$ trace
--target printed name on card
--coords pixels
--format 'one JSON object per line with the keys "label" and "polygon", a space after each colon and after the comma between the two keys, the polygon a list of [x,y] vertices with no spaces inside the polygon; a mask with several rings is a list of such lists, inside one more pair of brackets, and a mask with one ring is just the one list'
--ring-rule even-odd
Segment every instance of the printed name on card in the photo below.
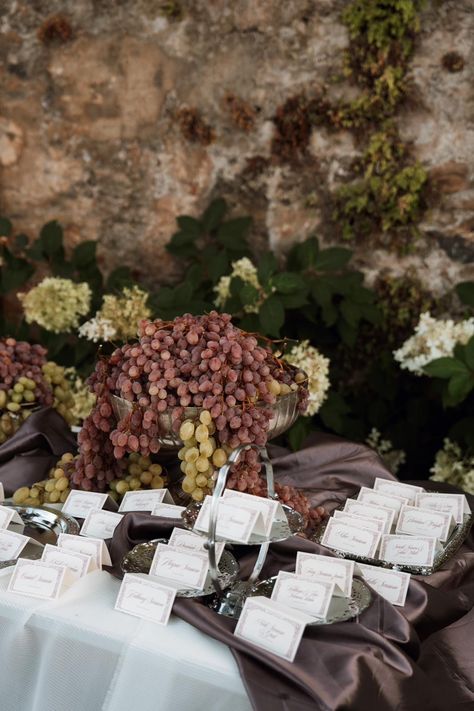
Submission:
{"label": "printed name on card", "polygon": [[417,495],[416,500],[416,506],[420,508],[434,511],[438,511],[446,513],[451,513],[456,523],[463,523],[464,516],[470,514],[470,508],[468,504],[466,496],[459,494],[431,493],[426,492]]}
{"label": "printed name on card", "polygon": [[274,520],[282,521],[286,521],[286,517],[283,508],[279,502],[270,498],[258,497],[230,489],[225,489],[222,500],[231,502],[239,507],[248,508],[261,513],[264,524],[264,533],[266,537],[270,536]]}
{"label": "printed name on card", "polygon": [[150,569],[149,575],[171,582],[183,589],[193,589],[202,590],[207,578],[209,565],[208,554],[198,551],[189,551],[181,549],[177,549],[165,544],[158,544],[154,556]]}
{"label": "printed name on card", "polygon": [[151,513],[156,516],[159,516],[164,518],[181,519],[181,514],[185,511],[185,507],[164,503],[157,503]]}
{"label": "printed name on card", "polygon": [[380,595],[394,605],[401,606],[405,605],[406,598],[411,576],[409,573],[363,564],[357,564],[358,571],[365,581]]}
{"label": "printed name on card", "polygon": [[8,591],[19,594],[37,598],[54,600],[74,582],[73,577],[70,572],[66,567],[59,566],[37,560],[18,559],[8,586]]}
{"label": "printed name on card", "polygon": [[294,660],[306,626],[315,620],[312,617],[298,610],[289,608],[273,600],[264,597],[256,596],[247,598],[234,633],[238,637],[244,639],[258,647],[283,658],[290,662]]}
{"label": "printed name on card", "polygon": [[79,579],[93,570],[95,566],[92,556],[58,547],[50,544],[46,544],[43,551],[41,559],[43,562],[50,563],[54,565],[67,567],[71,573],[75,581]]}
{"label": "printed name on card", "polygon": [[96,538],[107,539],[112,538],[115,529],[119,524],[123,518],[122,514],[101,510],[90,511],[85,520],[80,531],[80,535],[85,536],[90,536]]}
{"label": "printed name on card", "polygon": [[[199,551],[208,555],[205,547],[206,539],[200,535],[184,529],[174,528],[169,539],[169,545],[177,549],[181,549],[189,551]],[[225,548],[225,542],[220,542],[215,545],[216,551],[216,559],[218,563]]]}
{"label": "printed name on card", "polygon": [[361,516],[365,518],[381,521],[383,521],[385,526],[385,533],[390,533],[394,521],[395,513],[392,509],[380,506],[369,505],[353,499],[347,499],[345,503],[344,510],[346,512]]}
{"label": "printed name on card", "polygon": [[17,524],[23,526],[24,523],[17,512],[13,508],[5,506],[0,506],[0,529],[7,529],[10,524]]}
{"label": "printed name on card", "polygon": [[382,536],[379,558],[387,562],[405,565],[422,566],[432,566],[435,556],[440,547],[438,539],[431,537],[426,537],[396,534],[386,534]]}
{"label": "printed name on card", "polygon": [[167,586],[147,577],[134,574],[125,574],[116,600],[115,609],[122,612],[163,625],[167,625],[176,594],[176,588]]}
{"label": "printed name on card", "polygon": [[318,581],[304,578],[289,572],[279,571],[272,593],[271,599],[289,607],[301,610],[311,616],[321,619],[325,619],[334,591],[335,584],[331,582]]}
{"label": "printed name on card", "polygon": [[14,560],[18,557],[28,543],[38,546],[42,545],[35,540],[24,535],[4,529],[0,530],[0,561]]}
{"label": "printed name on card", "polygon": [[103,508],[108,496],[107,493],[89,492],[78,490],[72,490],[69,494],[63,506],[62,511],[74,517],[85,519],[90,511],[99,510]]}
{"label": "printed name on card", "polygon": [[396,533],[426,536],[433,536],[444,542],[448,538],[455,526],[455,522],[451,513],[427,510],[412,506],[406,506],[401,509],[397,526]]}
{"label": "printed name on card", "polygon": [[386,527],[383,521],[360,516],[347,511],[335,510],[333,514],[334,518],[351,522],[355,525],[358,525],[362,527],[377,531],[380,533],[385,533],[385,529]]}
{"label": "printed name on card", "polygon": [[103,539],[94,538],[90,537],[86,538],[71,534],[65,534],[63,533],[58,536],[57,547],[91,556],[93,564],[93,569],[97,568],[100,569],[104,565],[108,566],[112,565],[110,555]]}
{"label": "printed name on card", "polygon": [[416,499],[416,495],[423,492],[425,490],[420,486],[412,485],[401,482],[380,478],[376,478],[373,487],[374,490],[385,494],[399,496],[408,499],[409,504],[414,504]]}
{"label": "printed name on card", "polygon": [[[251,535],[254,534],[264,537],[265,533],[265,526],[261,512],[247,507],[242,507],[221,498],[218,503],[216,535],[227,540],[244,543],[248,543]],[[204,501],[194,526],[195,530],[208,533],[212,496],[207,496]]]}
{"label": "printed name on card", "polygon": [[368,529],[364,529],[359,526],[343,521],[339,519],[331,518],[328,522],[321,541],[322,545],[344,552],[350,553],[361,556],[374,557],[376,553],[380,540],[381,534],[376,531]]}
{"label": "printed name on card", "polygon": [[354,567],[354,561],[340,558],[339,559],[317,554],[312,554],[298,551],[296,561],[295,573],[301,577],[310,578],[326,582],[331,582],[335,583],[334,596],[342,595],[346,597],[351,596]]}
{"label": "printed name on card", "polygon": [[395,513],[395,518],[397,518],[402,506],[408,504],[408,498],[395,495],[390,495],[375,491],[366,487],[361,487],[357,500],[370,505],[381,506],[392,509]]}
{"label": "printed name on card", "polygon": [[130,491],[125,493],[119,508],[119,512],[142,511],[149,512],[151,513],[157,504],[164,503],[173,505],[174,502],[167,488],[163,489],[155,489],[139,491]]}

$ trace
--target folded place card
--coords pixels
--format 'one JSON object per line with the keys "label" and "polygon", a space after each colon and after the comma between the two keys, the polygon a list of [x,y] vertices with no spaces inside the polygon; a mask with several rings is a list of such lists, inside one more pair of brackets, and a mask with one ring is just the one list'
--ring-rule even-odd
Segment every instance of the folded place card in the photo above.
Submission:
{"label": "folded place card", "polygon": [[153,515],[168,518],[181,519],[181,514],[185,511],[185,507],[164,503],[157,503],[151,513]]}
{"label": "folded place card", "polygon": [[290,572],[279,571],[272,593],[271,599],[293,608],[300,610],[313,617],[320,619],[325,619],[332,598],[335,586],[333,582],[318,581],[313,579],[307,579]]}
{"label": "folded place card", "polygon": [[230,489],[225,489],[222,500],[226,501],[230,500],[235,505],[257,511],[261,513],[264,523],[264,531],[266,536],[269,537],[275,520],[282,521],[286,521],[286,517],[283,509],[280,503],[273,499],[251,495]]}
{"label": "folded place card", "polygon": [[363,564],[357,564],[358,571],[365,581],[380,595],[394,605],[403,606],[405,603],[407,592],[411,577],[409,573]]}
{"label": "folded place card", "polygon": [[455,522],[451,513],[423,509],[413,506],[404,506],[401,510],[397,524],[396,533],[426,536],[433,536],[444,542],[449,537],[455,526]]}
{"label": "folded place card", "polygon": [[[177,549],[181,549],[189,551],[199,551],[207,554],[207,550],[205,547],[206,539],[199,535],[187,530],[176,528],[174,528],[169,539],[169,545]],[[225,548],[225,542],[216,543],[216,560],[219,561]]]}
{"label": "folded place card", "polygon": [[121,521],[123,517],[122,514],[101,510],[93,510],[88,513],[80,531],[80,535],[104,539],[112,538],[115,529]]}
{"label": "folded place card", "polygon": [[103,565],[109,566],[112,564],[109,552],[103,539],[90,537],[86,538],[71,534],[60,533],[58,537],[57,546],[72,551],[91,556],[94,566],[100,570]]}
{"label": "folded place card", "polygon": [[22,520],[19,515],[13,508],[0,505],[0,529],[7,529],[10,524],[14,523],[23,526],[24,524]]}
{"label": "folded place card", "polygon": [[357,515],[347,511],[335,510],[333,516],[338,519],[348,521],[360,526],[374,530],[380,533],[385,533],[385,525],[383,521],[369,518]]}
{"label": "folded place card", "polygon": [[0,530],[0,561],[13,560],[17,558],[28,543],[38,546],[41,546],[36,540],[15,532],[4,529]]}
{"label": "folded place card", "polygon": [[328,522],[321,541],[322,545],[344,552],[367,557],[374,557],[376,553],[381,536],[379,532],[368,529],[361,528],[359,525],[355,525],[339,519],[331,518]]}
{"label": "folded place card", "polygon": [[392,509],[395,513],[395,519],[398,515],[402,506],[408,504],[408,498],[395,495],[390,495],[380,492],[375,491],[366,487],[361,487],[357,500],[370,505],[381,506]]}
{"label": "folded place card", "polygon": [[156,505],[163,502],[173,505],[174,502],[167,488],[163,489],[155,489],[136,491],[130,491],[125,493],[119,508],[119,512],[140,511],[150,512],[151,513]]}
{"label": "folded place card", "polygon": [[102,509],[107,499],[108,495],[105,493],[89,492],[78,490],[72,490],[69,494],[63,506],[62,511],[74,517],[85,519],[90,511]]}
{"label": "folded place card", "polygon": [[0,481],[0,503],[4,501],[5,500],[4,489],[3,485]]}
{"label": "folded place card", "polygon": [[402,482],[380,478],[376,478],[373,487],[374,490],[385,494],[399,496],[407,499],[410,504],[415,504],[416,495],[423,492],[425,490],[420,486],[410,485]]}
{"label": "folded place card", "polygon": [[194,550],[192,551],[174,548],[170,545],[158,544],[154,556],[150,569],[149,574],[150,575],[173,583],[181,588],[202,590],[204,586],[208,573],[209,563],[207,553]]}
{"label": "folded place card", "polygon": [[416,500],[416,506],[420,508],[447,513],[451,513],[456,523],[463,523],[464,516],[470,514],[470,508],[466,496],[461,494],[431,493],[425,492],[417,495]]}
{"label": "folded place card", "polygon": [[37,598],[54,600],[58,598],[61,593],[71,585],[74,581],[72,574],[66,567],[56,565],[37,560],[18,559],[8,586],[8,591]]}
{"label": "folded place card", "polygon": [[435,555],[440,548],[439,541],[434,537],[428,537],[394,534],[386,534],[382,536],[379,558],[387,562],[404,565],[423,566],[432,566]]}
{"label": "folded place card", "polygon": [[351,596],[353,574],[354,568],[354,561],[298,551],[297,554],[295,570],[296,574],[306,578],[310,578],[326,582],[333,582],[335,586],[333,594],[337,596],[341,594],[347,597]]}
{"label": "folded place card", "polygon": [[[216,535],[222,538],[229,540],[243,543],[247,543],[251,535],[254,534],[261,536],[265,536],[265,526],[261,511],[246,506],[242,507],[235,503],[221,498],[218,503]],[[212,497],[208,495],[205,499],[195,523],[194,528],[198,531],[208,533],[209,529],[209,522]]]}
{"label": "folded place card", "polygon": [[314,621],[312,617],[298,610],[289,608],[273,600],[259,596],[246,598],[243,609],[234,632],[236,636],[247,641],[256,646],[283,658],[290,662],[294,660],[306,626]]}
{"label": "folded place card", "polygon": [[145,576],[134,574],[125,574],[116,600],[115,609],[119,611],[163,625],[167,625],[176,594],[176,588],[164,585]]}
{"label": "folded place card", "polygon": [[375,506],[363,503],[353,499],[347,499],[344,507],[344,511],[350,513],[370,519],[381,521],[383,521],[385,528],[385,533],[390,533],[394,521],[395,513],[392,509],[381,506]]}
{"label": "folded place card", "polygon": [[55,565],[67,567],[73,576],[75,581],[82,577],[93,570],[95,566],[92,556],[58,547],[50,544],[46,544],[43,551],[41,561]]}

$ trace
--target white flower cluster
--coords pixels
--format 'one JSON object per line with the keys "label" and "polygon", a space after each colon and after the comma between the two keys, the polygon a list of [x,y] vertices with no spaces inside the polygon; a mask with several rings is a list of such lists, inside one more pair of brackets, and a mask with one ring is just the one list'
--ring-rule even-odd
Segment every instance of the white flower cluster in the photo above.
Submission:
{"label": "white flower cluster", "polygon": [[112,323],[107,319],[101,318],[100,316],[96,316],[84,323],[78,330],[79,336],[83,337],[93,342],[104,341],[109,341],[117,336],[116,330]]}
{"label": "white flower cluster", "polygon": [[36,322],[45,329],[54,333],[69,332],[78,326],[80,316],[84,316],[89,310],[92,293],[88,283],[76,283],[71,280],[57,277],[46,277],[36,286],[26,293],[19,293],[18,297],[22,304],[27,323]]}
{"label": "white flower cluster", "polygon": [[[250,284],[260,291],[261,287],[259,282],[256,268],[249,258],[244,257],[236,261],[232,262],[232,271],[230,275],[222,277],[214,288],[216,294],[215,303],[216,307],[220,308],[224,307],[225,303],[230,296],[230,284],[233,277],[238,277],[246,283]],[[258,313],[260,304],[259,301],[254,304],[248,304],[244,306],[245,313]]]}
{"label": "white flower cluster", "polygon": [[372,428],[365,442],[377,452],[387,467],[393,474],[397,473],[400,467],[406,461],[406,453],[402,450],[394,449],[393,444],[390,439],[383,440],[381,433],[376,428]]}
{"label": "white flower cluster", "polygon": [[445,482],[455,485],[465,490],[467,493],[474,494],[474,456],[463,456],[461,449],[458,444],[448,439],[445,439],[443,449],[438,451],[436,455],[434,464],[430,471],[432,473],[431,480]]}
{"label": "white flower cluster", "polygon": [[304,371],[308,377],[308,386],[309,396],[306,416],[312,416],[318,412],[326,398],[330,383],[328,376],[329,370],[329,359],[320,354],[318,350],[309,344],[309,340],[303,340],[295,346],[283,357],[287,362]]}
{"label": "white flower cluster", "polygon": [[394,359],[399,362],[402,369],[406,369],[418,375],[422,375],[424,367],[432,361],[441,357],[452,356],[456,344],[466,344],[474,334],[474,317],[457,323],[450,319],[442,320],[433,318],[428,311],[421,314],[419,322],[416,327],[414,335],[407,339],[399,349],[394,352]]}
{"label": "white flower cluster", "polygon": [[135,285],[131,288],[125,287],[119,295],[109,294],[104,295],[102,305],[93,318],[83,324],[79,330],[79,335],[93,341],[109,341],[114,338],[125,341],[136,336],[139,321],[150,317],[151,311],[147,305],[149,294]]}

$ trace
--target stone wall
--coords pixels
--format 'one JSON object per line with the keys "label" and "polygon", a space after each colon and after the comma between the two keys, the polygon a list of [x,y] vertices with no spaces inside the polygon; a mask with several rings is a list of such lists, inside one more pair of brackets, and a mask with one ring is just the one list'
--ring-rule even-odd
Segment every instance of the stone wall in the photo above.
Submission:
{"label": "stone wall", "polygon": [[[330,195],[345,178],[359,149],[351,132],[313,129],[308,154],[294,165],[278,161],[271,155],[275,113],[289,97],[302,92],[311,93],[329,82],[329,94],[349,94],[354,88],[330,81],[340,70],[348,36],[339,18],[344,0],[113,0],[3,0],[0,4],[0,212],[12,219],[16,227],[32,232],[51,218],[62,222],[71,245],[82,239],[98,239],[104,267],[126,263],[148,278],[166,282],[177,267],[162,248],[174,230],[176,214],[199,214],[212,197],[225,196],[236,214],[252,214],[256,248],[263,249],[267,243],[278,251],[314,232],[325,242],[341,242],[340,229],[330,221]],[[422,17],[422,31],[411,67],[416,100],[398,117],[402,137],[413,142],[416,155],[429,170],[434,197],[422,221],[422,236],[411,255],[403,257],[362,244],[357,247],[358,261],[372,277],[385,267],[400,274],[412,265],[435,292],[450,288],[455,281],[474,277],[474,0],[429,1]]]}

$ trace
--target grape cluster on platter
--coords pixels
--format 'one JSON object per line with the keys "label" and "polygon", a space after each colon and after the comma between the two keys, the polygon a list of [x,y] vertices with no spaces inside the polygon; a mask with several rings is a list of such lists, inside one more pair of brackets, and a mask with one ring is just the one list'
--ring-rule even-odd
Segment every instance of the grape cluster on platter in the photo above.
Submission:
{"label": "grape cluster on platter", "polygon": [[[160,414],[170,413],[173,430],[180,435],[183,445],[179,455],[183,472],[183,490],[198,502],[212,489],[216,471],[225,461],[230,450],[241,444],[266,445],[273,406],[278,398],[294,391],[298,394],[300,412],[304,412],[307,400],[306,376],[275,356],[268,345],[262,345],[255,335],[244,332],[233,325],[229,315],[213,312],[202,316],[183,315],[170,322],[160,320],[140,322],[138,341],[118,348],[107,358],[99,359],[89,382],[97,400],[78,437],[79,452],[70,486],[87,490],[109,491],[112,483],[117,492],[117,482],[124,479],[123,458],[128,455],[153,456],[160,450]],[[266,496],[266,484],[260,475],[261,465],[255,450],[247,450],[231,471],[227,486],[252,494]],[[324,511],[313,509],[304,494],[289,486],[277,486],[277,492],[282,500],[302,513],[308,523],[319,521]],[[117,420],[112,405],[112,394],[130,403],[130,411]],[[195,419],[186,419],[185,412],[188,407],[198,408]]]}
{"label": "grape cluster on platter", "polygon": [[55,466],[51,468],[48,474],[48,478],[36,483],[31,487],[23,486],[15,491],[12,498],[15,505],[28,506],[40,506],[44,504],[55,503],[64,503],[70,492],[69,480],[74,467],[74,462],[75,456],[71,453],[65,453],[58,461]]}

